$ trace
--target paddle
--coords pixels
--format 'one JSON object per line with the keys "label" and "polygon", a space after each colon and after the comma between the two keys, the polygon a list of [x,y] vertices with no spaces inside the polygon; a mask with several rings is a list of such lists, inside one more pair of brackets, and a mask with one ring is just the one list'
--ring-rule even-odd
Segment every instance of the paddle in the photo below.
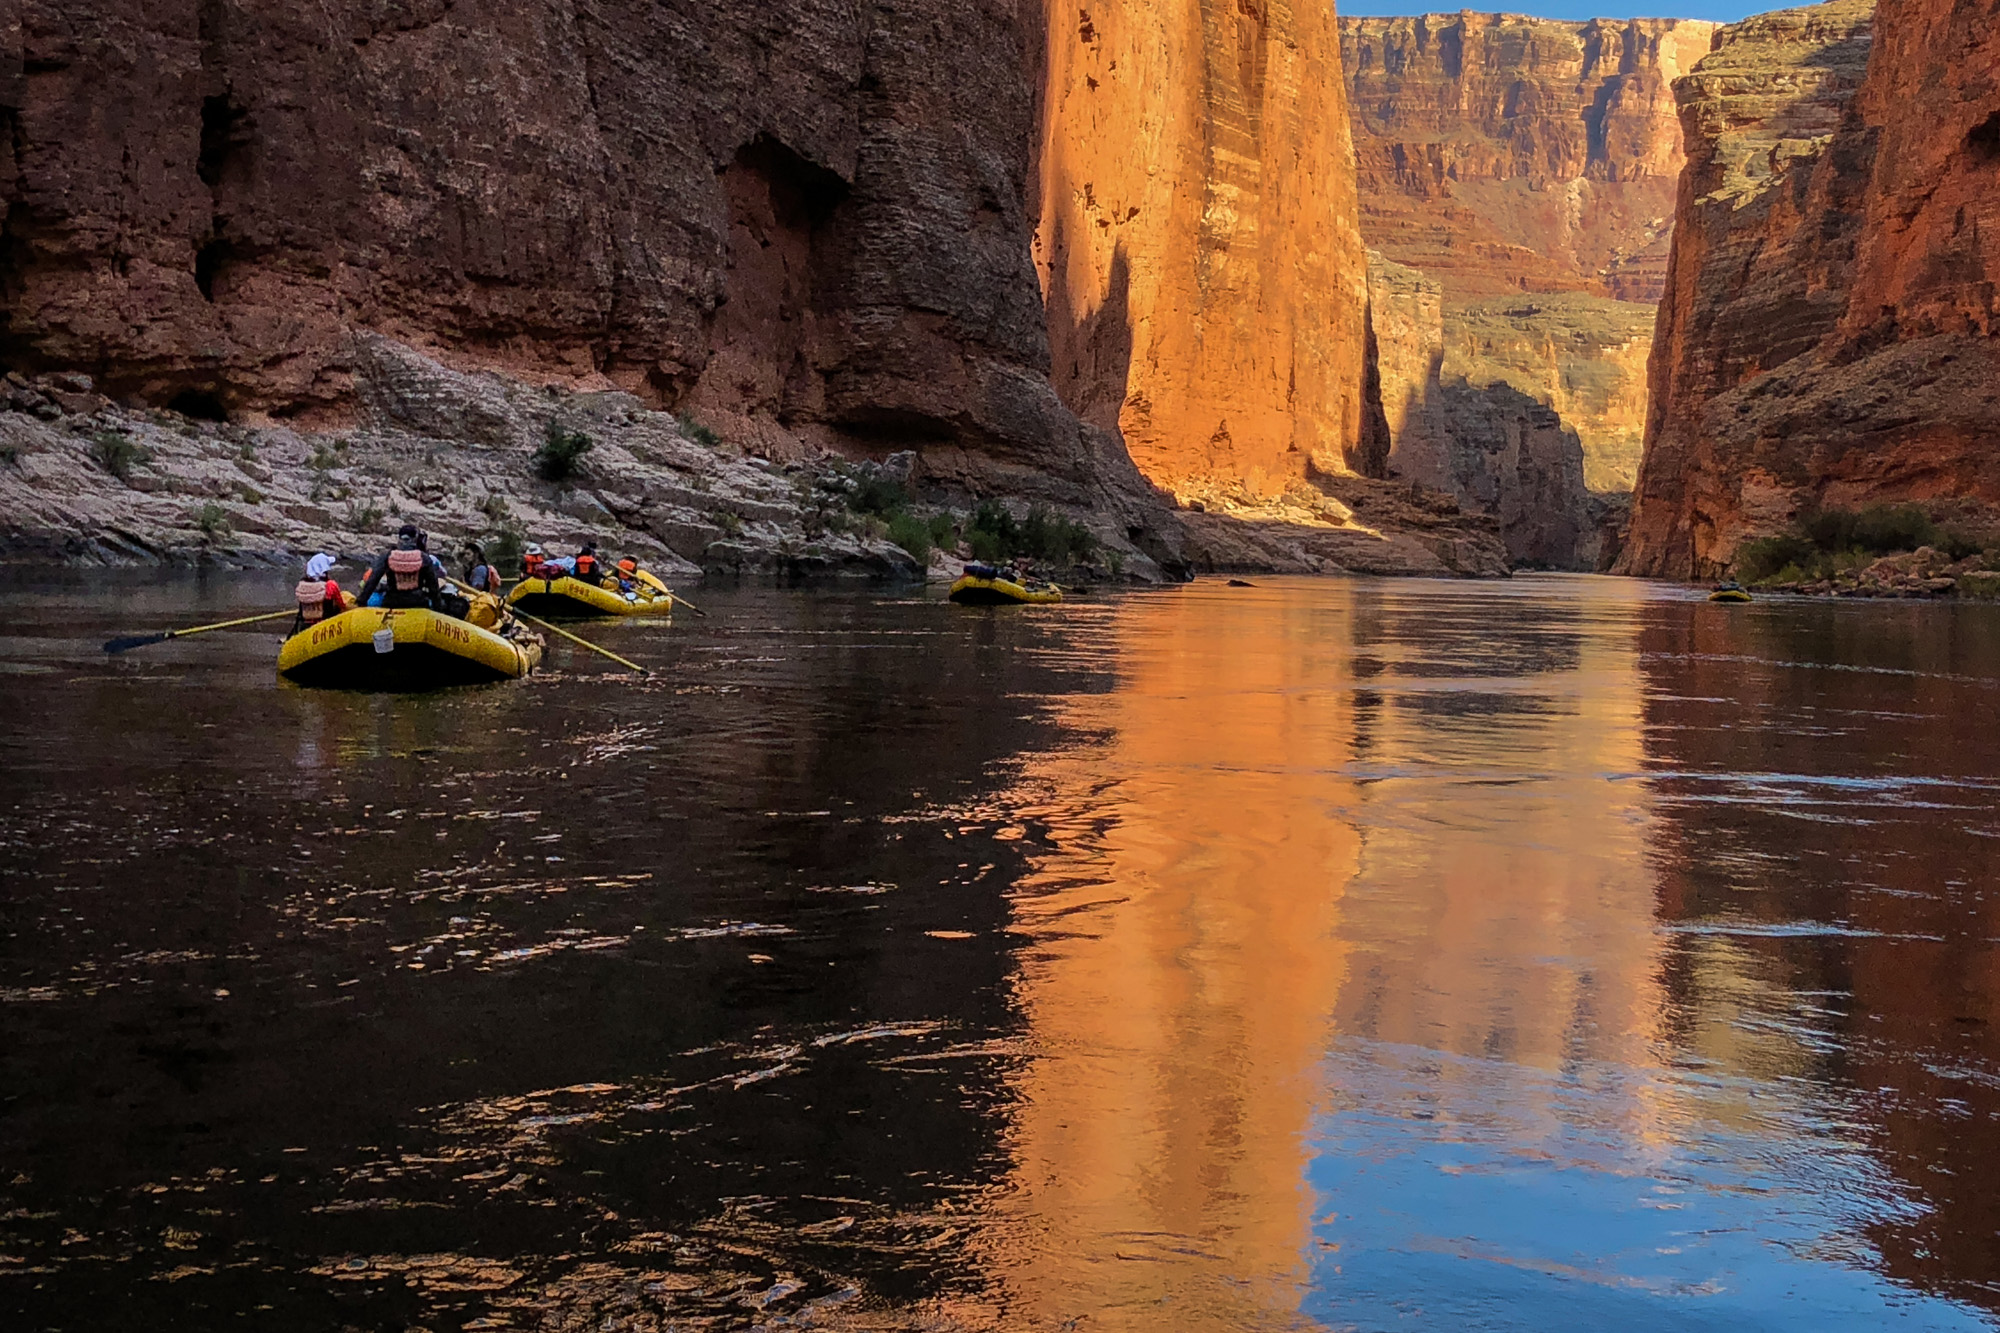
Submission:
{"label": "paddle", "polygon": [[178,629],[152,634],[115,638],[104,643],[103,651],[108,654],[115,654],[167,640],[226,628],[272,620],[297,614],[296,608],[182,629]]}
{"label": "paddle", "polygon": [[[506,612],[556,634],[605,657],[643,676],[651,675],[648,669],[570,632],[512,606],[507,606]],[[463,592],[474,595],[485,595],[465,584],[447,575],[443,580]]]}
{"label": "paddle", "polygon": [[637,664],[583,638],[546,621],[515,608],[510,608],[511,614],[578,644],[644,676],[648,676],[652,673],[646,668]]}

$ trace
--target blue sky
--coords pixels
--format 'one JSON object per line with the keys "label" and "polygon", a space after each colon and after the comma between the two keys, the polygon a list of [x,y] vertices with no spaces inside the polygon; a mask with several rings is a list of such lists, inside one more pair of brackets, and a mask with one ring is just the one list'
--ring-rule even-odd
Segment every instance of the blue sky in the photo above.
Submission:
{"label": "blue sky", "polygon": [[1725,0],[1647,0],[1636,6],[1593,4],[1585,0],[1534,0],[1528,3],[1486,4],[1454,4],[1433,0],[1432,4],[1417,0],[1337,0],[1338,12],[1343,16],[1402,15],[1457,11],[1464,7],[1480,12],[1515,12],[1551,19],[1584,20],[1595,18],[1661,17],[1706,19],[1727,22],[1806,0],[1773,0],[1769,3],[1730,3]]}

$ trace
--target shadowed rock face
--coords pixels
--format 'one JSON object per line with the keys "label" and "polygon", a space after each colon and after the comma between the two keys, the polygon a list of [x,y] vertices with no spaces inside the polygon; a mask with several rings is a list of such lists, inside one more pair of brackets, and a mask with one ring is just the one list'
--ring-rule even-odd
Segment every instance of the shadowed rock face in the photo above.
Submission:
{"label": "shadowed rock face", "polygon": [[19,369],[81,368],[118,397],[210,415],[337,417],[352,410],[352,329],[385,332],[459,365],[587,389],[626,388],[654,406],[687,407],[775,450],[801,438],[949,447],[1063,476],[1079,471],[1089,450],[1046,380],[1047,351],[1024,206],[1034,115],[1033,34],[1008,0],[858,4],[819,0],[335,0],[304,6],[268,0],[24,0],[19,28],[0,28],[0,189],[7,223],[0,253],[0,359]]}
{"label": "shadowed rock face", "polygon": [[[1511,565],[1594,570],[1600,555],[1596,508],[1586,482],[1588,455],[1578,436],[1545,396],[1549,376],[1562,393],[1562,372],[1551,347],[1544,365],[1531,350],[1543,346],[1532,336],[1514,364],[1485,345],[1453,346],[1454,329],[1436,282],[1416,270],[1370,254],[1370,316],[1382,425],[1389,443],[1383,469],[1389,477],[1445,492],[1468,510],[1494,518]],[[1505,353],[1517,353],[1520,336],[1503,328],[1498,340]]]}
{"label": "shadowed rock face", "polygon": [[1665,18],[1575,23],[1467,12],[1395,18],[1345,18],[1339,22],[1359,171],[1362,229],[1370,247],[1439,278],[1453,301],[1520,292],[1577,291],[1628,300],[1658,300],[1683,148],[1670,84],[1707,51],[1715,24]]}
{"label": "shadowed rock face", "polygon": [[1887,0],[1872,7],[1843,2],[1761,16],[1723,31],[1716,51],[1679,88],[1690,147],[1669,287],[1651,369],[1653,389],[1646,450],[1624,567],[1635,573],[1694,578],[1727,568],[1744,539],[1780,529],[1805,508],[1914,500],[1951,501],[1957,508],[2000,510],[2000,348],[1995,336],[2000,245],[2000,34],[1985,4],[1946,0]]}
{"label": "shadowed rock face", "polygon": [[1094,425],[1120,429],[1140,469],[1168,488],[1235,487],[1273,496],[1312,469],[1337,475],[1354,469],[1361,429],[1365,263],[1356,225],[1353,162],[1332,6],[1320,4],[1110,4],[1049,1],[1036,248],[1046,298],[1053,378],[1065,402]]}

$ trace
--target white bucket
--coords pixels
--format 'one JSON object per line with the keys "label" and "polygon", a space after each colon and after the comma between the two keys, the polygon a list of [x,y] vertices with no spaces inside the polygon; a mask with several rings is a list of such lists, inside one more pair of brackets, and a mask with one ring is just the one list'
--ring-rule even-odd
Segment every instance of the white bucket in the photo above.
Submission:
{"label": "white bucket", "polygon": [[393,628],[385,627],[374,632],[372,639],[375,652],[379,654],[391,653],[395,647],[395,634]]}

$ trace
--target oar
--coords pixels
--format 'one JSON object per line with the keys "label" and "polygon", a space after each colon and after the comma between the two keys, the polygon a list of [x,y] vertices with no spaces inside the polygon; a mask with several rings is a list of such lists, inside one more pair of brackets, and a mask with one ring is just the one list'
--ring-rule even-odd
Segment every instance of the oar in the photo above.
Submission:
{"label": "oar", "polygon": [[[514,607],[505,607],[508,613],[560,636],[601,655],[643,676],[652,674],[648,669],[568,631]],[[445,581],[463,592],[478,595],[477,590],[447,575]]]}
{"label": "oar", "polygon": [[632,574],[633,578],[648,585],[658,593],[666,595],[672,602],[685,607],[699,616],[708,619],[708,613],[676,594],[660,579],[649,571],[641,569],[635,569]]}
{"label": "oar", "polygon": [[172,639],[232,627],[272,620],[297,614],[296,608],[188,628],[171,630],[153,634],[115,638],[104,643],[103,651],[109,655]]}

